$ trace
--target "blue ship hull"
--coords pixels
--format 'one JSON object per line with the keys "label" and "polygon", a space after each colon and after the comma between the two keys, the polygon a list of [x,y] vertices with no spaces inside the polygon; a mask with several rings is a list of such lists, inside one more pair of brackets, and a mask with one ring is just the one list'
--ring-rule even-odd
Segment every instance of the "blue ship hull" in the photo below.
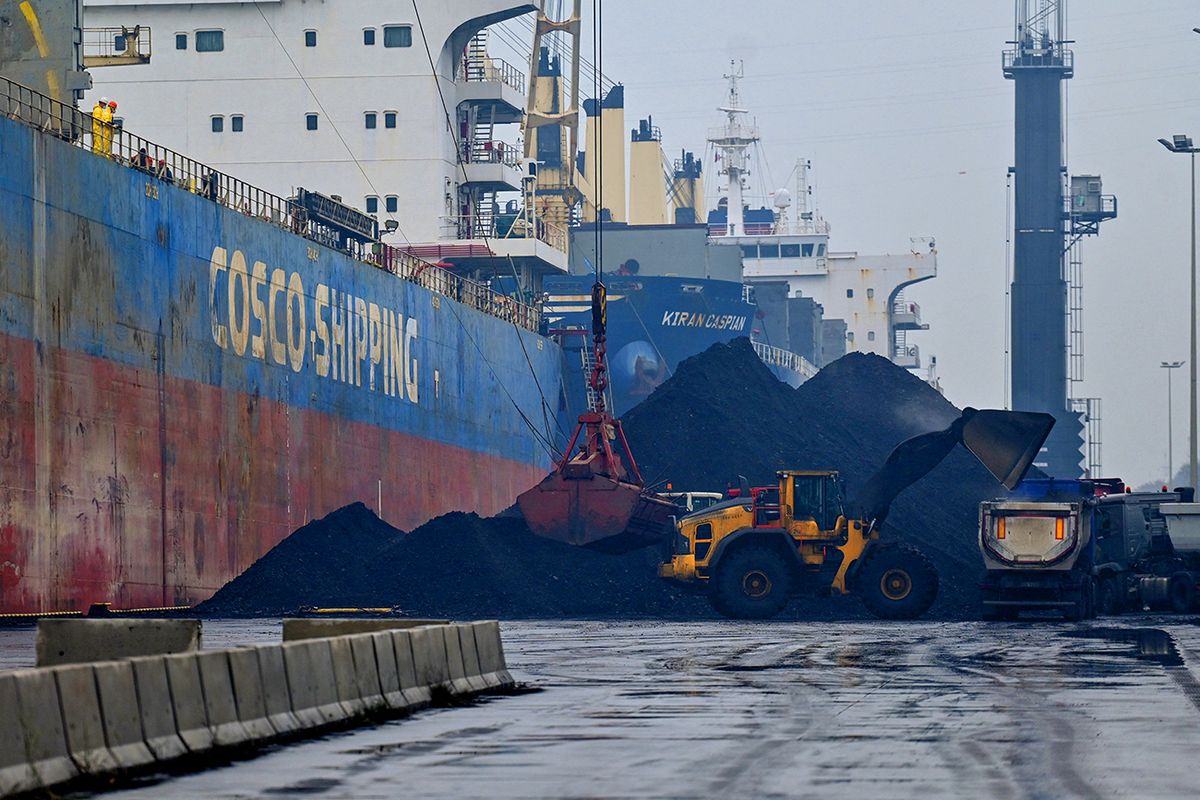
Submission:
{"label": "blue ship hull", "polygon": [[563,353],[553,341],[408,280],[10,119],[0,122],[0,380],[0,612],[76,611],[106,600],[127,608],[187,604],[203,600],[298,527],[347,503],[361,501],[397,527],[408,529],[450,509],[497,513],[550,470],[554,415],[540,389],[560,386]]}
{"label": "blue ship hull", "polygon": [[[672,277],[615,275],[604,277],[608,293],[607,349],[615,414],[620,415],[640,402],[675,371],[681,361],[716,344],[751,335],[756,307],[744,299],[741,283]],[[563,276],[545,279],[544,290],[548,297],[544,311],[551,330],[563,344],[566,360],[564,372],[571,413],[578,413],[583,404],[584,388],[583,347],[591,348],[591,276]]]}

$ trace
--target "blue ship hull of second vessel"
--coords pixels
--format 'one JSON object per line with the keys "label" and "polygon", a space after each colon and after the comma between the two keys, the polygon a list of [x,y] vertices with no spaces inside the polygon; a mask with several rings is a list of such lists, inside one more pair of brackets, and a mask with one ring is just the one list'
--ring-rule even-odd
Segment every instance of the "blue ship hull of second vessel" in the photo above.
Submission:
{"label": "blue ship hull of second vessel", "polygon": [[[604,277],[608,295],[607,353],[614,411],[619,416],[643,400],[674,372],[680,362],[719,343],[751,335],[757,307],[746,301],[740,282],[676,277],[614,275]],[[564,347],[567,364],[564,373],[570,415],[583,410],[586,394],[585,348],[591,350],[591,290],[595,279],[589,275],[548,277],[543,285],[547,298],[545,311],[552,333],[558,334]]]}

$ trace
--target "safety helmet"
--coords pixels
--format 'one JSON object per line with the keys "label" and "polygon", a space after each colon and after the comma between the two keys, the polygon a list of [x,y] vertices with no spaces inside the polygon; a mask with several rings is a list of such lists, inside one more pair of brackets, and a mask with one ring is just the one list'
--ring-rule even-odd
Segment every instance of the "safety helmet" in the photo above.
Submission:
{"label": "safety helmet", "polygon": [[99,100],[99,104],[103,106],[107,106],[109,101],[106,97],[101,97]]}
{"label": "safety helmet", "polygon": [[110,101],[109,103],[109,107],[114,110],[117,109],[118,105],[116,101]]}

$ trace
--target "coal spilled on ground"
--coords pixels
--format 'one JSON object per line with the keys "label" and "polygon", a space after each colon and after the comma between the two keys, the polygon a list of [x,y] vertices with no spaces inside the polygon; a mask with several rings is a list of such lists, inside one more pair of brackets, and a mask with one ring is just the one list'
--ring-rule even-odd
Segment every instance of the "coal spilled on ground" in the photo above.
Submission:
{"label": "coal spilled on ground", "polygon": [[[197,609],[209,616],[280,615],[306,607],[394,607],[414,616],[532,618],[713,617],[705,600],[658,580],[654,573],[665,552],[652,548],[620,556],[605,555],[534,537],[519,518],[450,513],[407,533],[394,529],[357,502],[299,529]],[[919,433],[943,428],[959,414],[939,393],[906,371],[877,356],[851,354],[830,365],[797,390],[777,380],[758,358],[746,339],[715,347],[684,362],[650,397],[624,417],[625,430],[646,479],[670,481],[676,490],[719,491],[740,474],[756,485],[772,484],[777,468],[839,469],[851,496],[900,441]],[[884,536],[910,542],[931,556],[939,570],[943,586],[931,615],[942,618],[975,617],[980,566],[974,539],[978,502],[1002,494],[1001,486],[961,447],[893,504]],[[806,596],[793,601],[784,617],[803,620],[866,616],[857,599]]]}

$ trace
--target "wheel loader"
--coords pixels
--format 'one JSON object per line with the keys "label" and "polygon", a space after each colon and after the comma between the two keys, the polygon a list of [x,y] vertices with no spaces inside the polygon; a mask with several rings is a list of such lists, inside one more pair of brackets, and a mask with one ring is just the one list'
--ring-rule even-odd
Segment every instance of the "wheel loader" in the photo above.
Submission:
{"label": "wheel loader", "polygon": [[1049,414],[967,409],[945,430],[921,435],[900,443],[852,503],[846,504],[837,470],[779,470],[777,486],[751,489],[746,482],[726,500],[677,520],[672,559],[659,567],[660,577],[705,591],[717,612],[732,618],[770,618],[781,612],[794,594],[820,580],[828,580],[827,590],[834,595],[858,594],[869,611],[883,619],[914,619],[929,610],[937,595],[938,575],[930,559],[908,544],[881,541],[879,532],[891,504],[900,492],[935,468],[959,442],[971,452],[1010,490],[1022,480],[1054,423]]}

